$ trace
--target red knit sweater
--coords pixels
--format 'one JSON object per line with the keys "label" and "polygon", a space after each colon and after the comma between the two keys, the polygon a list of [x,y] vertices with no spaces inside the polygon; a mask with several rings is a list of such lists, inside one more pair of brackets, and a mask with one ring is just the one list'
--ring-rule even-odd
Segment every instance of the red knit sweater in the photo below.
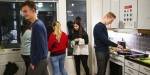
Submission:
{"label": "red knit sweater", "polygon": [[48,48],[52,55],[57,55],[64,54],[66,51],[67,46],[68,48],[68,37],[63,31],[61,37],[60,42],[57,41],[56,36],[54,33],[51,34],[49,38],[48,44]]}

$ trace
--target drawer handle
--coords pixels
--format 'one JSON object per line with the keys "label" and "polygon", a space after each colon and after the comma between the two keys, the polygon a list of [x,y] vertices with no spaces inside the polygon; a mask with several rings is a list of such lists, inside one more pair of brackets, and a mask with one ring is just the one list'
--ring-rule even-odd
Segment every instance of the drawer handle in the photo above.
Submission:
{"label": "drawer handle", "polygon": [[129,62],[128,61],[129,65],[134,66],[133,63]]}
{"label": "drawer handle", "polygon": [[130,71],[131,73],[135,73],[130,69],[127,70]]}
{"label": "drawer handle", "polygon": [[150,73],[150,70],[146,69],[145,67],[144,69],[145,71]]}

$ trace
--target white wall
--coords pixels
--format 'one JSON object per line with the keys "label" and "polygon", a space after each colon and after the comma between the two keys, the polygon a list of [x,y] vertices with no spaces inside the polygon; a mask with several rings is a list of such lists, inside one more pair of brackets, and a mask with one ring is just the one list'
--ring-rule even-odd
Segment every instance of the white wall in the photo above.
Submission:
{"label": "white wall", "polygon": [[60,22],[62,26],[61,26],[63,31],[66,32],[67,32],[67,28],[66,21],[67,23],[66,19],[67,21],[66,14],[66,0],[59,0],[57,4],[57,20],[60,21]]}

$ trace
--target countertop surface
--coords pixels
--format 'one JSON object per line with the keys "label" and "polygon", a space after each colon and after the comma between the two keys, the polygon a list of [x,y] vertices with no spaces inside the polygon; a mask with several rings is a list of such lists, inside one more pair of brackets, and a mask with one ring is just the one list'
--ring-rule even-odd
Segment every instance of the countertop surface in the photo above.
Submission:
{"label": "countertop surface", "polygon": [[[124,57],[124,59],[126,59],[134,62],[139,64],[150,68],[150,57],[149,57],[149,54],[144,54],[145,53],[137,50],[130,49],[131,52],[128,53],[128,51],[125,51],[125,53],[124,53],[122,51],[121,52],[117,52],[116,48],[112,48],[110,49],[111,51],[110,52],[111,54],[115,54],[116,56],[123,56]],[[140,56],[140,55],[144,55],[144,56]],[[139,55],[138,57],[136,55]],[[146,55],[146,56],[145,56]]]}

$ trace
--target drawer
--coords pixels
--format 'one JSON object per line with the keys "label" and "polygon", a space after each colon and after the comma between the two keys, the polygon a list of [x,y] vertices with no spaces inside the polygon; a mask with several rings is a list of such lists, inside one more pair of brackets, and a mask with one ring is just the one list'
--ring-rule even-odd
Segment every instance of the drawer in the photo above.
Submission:
{"label": "drawer", "polygon": [[146,74],[140,73],[138,74],[140,75],[144,75]]}
{"label": "drawer", "polygon": [[145,74],[146,75],[150,75],[150,68],[146,67],[142,65],[140,65],[140,72]]}
{"label": "drawer", "polygon": [[126,73],[123,75],[131,75],[133,74]]}
{"label": "drawer", "polygon": [[140,65],[131,61],[127,60],[125,60],[125,66],[127,66],[133,69],[138,70],[139,70],[139,67]]}
{"label": "drawer", "polygon": [[129,75],[138,75],[138,71],[135,70],[128,67],[125,67],[125,73],[127,73]]}

